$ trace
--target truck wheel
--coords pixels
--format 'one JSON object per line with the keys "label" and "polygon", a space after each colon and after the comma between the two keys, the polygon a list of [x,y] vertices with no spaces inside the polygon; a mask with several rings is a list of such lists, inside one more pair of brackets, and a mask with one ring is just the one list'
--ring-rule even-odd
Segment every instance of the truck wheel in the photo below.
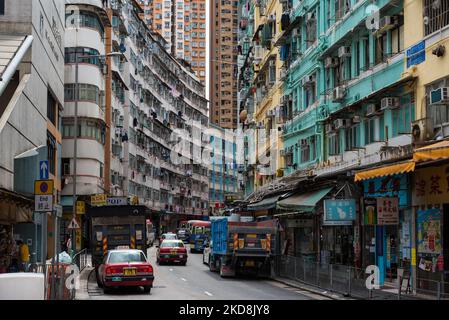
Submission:
{"label": "truck wheel", "polygon": [[215,272],[216,271],[215,266],[215,261],[212,261],[209,256],[209,269],[211,272]]}
{"label": "truck wheel", "polygon": [[220,277],[223,277],[221,278],[225,277],[225,276],[223,272],[223,268],[221,264],[219,269]]}

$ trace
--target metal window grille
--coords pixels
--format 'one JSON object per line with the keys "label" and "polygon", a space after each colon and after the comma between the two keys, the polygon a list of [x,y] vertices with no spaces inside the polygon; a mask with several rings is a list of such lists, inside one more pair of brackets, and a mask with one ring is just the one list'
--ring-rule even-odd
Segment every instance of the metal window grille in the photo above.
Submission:
{"label": "metal window grille", "polygon": [[425,35],[431,34],[441,29],[449,24],[449,2],[445,0],[424,0],[424,16],[426,17],[425,26]]}

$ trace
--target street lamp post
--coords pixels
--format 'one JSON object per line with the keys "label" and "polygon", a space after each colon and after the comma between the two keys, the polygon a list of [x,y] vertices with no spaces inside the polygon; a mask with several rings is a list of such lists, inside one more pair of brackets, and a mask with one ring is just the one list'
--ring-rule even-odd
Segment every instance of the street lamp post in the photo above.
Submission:
{"label": "street lamp post", "polygon": [[[72,219],[76,219],[76,198],[77,168],[77,146],[78,112],[79,90],[79,62],[81,59],[92,58],[102,58],[118,56],[124,56],[123,52],[114,52],[104,55],[83,55],[79,56],[75,55],[75,99],[74,122],[74,138],[73,173],[73,206]],[[76,249],[75,232],[75,228],[72,231],[72,239],[71,243],[72,257],[74,256]]]}

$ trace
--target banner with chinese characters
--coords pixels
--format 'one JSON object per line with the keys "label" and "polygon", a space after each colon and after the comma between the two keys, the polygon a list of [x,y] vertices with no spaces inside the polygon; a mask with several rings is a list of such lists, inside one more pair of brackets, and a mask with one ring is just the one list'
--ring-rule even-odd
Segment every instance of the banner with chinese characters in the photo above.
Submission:
{"label": "banner with chinese characters", "polygon": [[440,254],[442,250],[441,227],[441,219],[442,217],[440,209],[430,209],[428,210],[418,210],[417,213],[418,242],[418,253]]}
{"label": "banner with chinese characters", "polygon": [[449,165],[444,165],[446,166],[432,167],[416,170],[414,176],[413,193],[412,202],[414,206],[417,206],[431,204],[439,204],[448,202],[449,196]]}
{"label": "banner with chinese characters", "polygon": [[399,209],[398,207],[399,203],[398,198],[392,197],[381,197],[377,199],[377,225],[397,225],[399,222]]}
{"label": "banner with chinese characters", "polygon": [[340,199],[338,200],[324,200],[324,210],[323,225],[352,225],[352,223],[356,218],[356,204],[355,199]]}

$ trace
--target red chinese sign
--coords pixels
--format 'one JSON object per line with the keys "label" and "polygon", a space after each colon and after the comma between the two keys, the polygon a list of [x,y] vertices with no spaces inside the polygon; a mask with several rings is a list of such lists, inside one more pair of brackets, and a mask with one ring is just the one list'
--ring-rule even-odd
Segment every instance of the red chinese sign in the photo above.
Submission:
{"label": "red chinese sign", "polygon": [[395,197],[381,197],[377,199],[377,225],[397,225],[399,222],[399,199]]}
{"label": "red chinese sign", "polygon": [[413,185],[414,187],[412,200],[414,206],[418,205],[437,204],[445,203],[449,197],[449,165],[427,168],[416,170],[414,177],[415,177]]}

